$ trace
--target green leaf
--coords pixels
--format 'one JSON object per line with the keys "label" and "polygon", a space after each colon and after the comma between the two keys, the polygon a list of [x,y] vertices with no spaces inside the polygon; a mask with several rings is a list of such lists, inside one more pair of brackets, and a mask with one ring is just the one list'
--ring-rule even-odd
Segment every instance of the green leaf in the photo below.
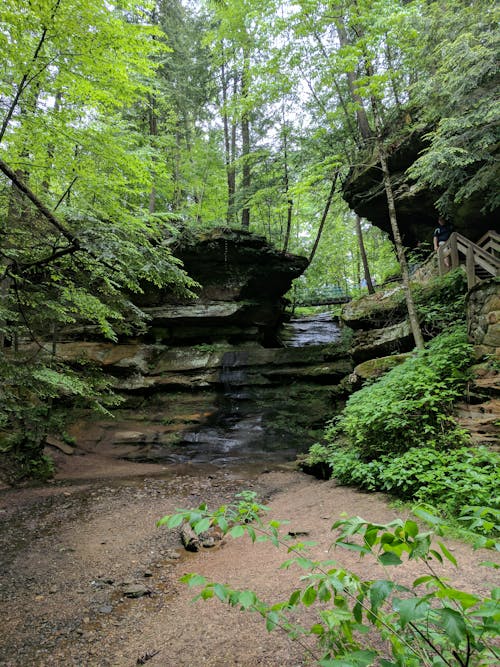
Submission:
{"label": "green leaf", "polygon": [[443,554],[451,563],[457,567],[457,562],[455,558],[446,547],[442,542],[438,542],[439,545]]}
{"label": "green leaf", "polygon": [[370,587],[369,593],[371,606],[371,611],[376,614],[382,603],[383,604],[394,588],[394,582],[386,580],[378,580],[373,583]]}
{"label": "green leaf", "polygon": [[378,556],[377,559],[382,565],[387,566],[394,566],[402,564],[402,560],[394,553],[390,552],[386,552]]}
{"label": "green leaf", "polygon": [[226,534],[229,528],[227,520],[223,517],[219,517],[217,520],[217,524],[223,533],[224,534]]}
{"label": "green leaf", "polygon": [[399,615],[400,623],[403,628],[409,623],[424,617],[429,612],[429,606],[427,602],[421,598],[413,597],[415,598],[403,599],[399,599],[395,598],[393,602],[393,608]]}
{"label": "green leaf", "polygon": [[236,524],[238,525],[233,526],[229,532],[229,533],[233,538],[237,538],[243,536],[245,533],[245,529],[242,525]]}
{"label": "green leaf", "polygon": [[227,599],[227,592],[226,587],[218,583],[217,583],[213,585],[213,590],[216,597],[224,603]]}
{"label": "green leaf", "polygon": [[239,593],[238,600],[239,603],[243,609],[247,609],[254,605],[256,601],[256,595],[251,591],[247,590]]}
{"label": "green leaf", "polygon": [[266,618],[266,627],[267,631],[271,631],[276,628],[279,624],[280,618],[278,613],[274,611],[271,611],[267,613]]}
{"label": "green leaf", "polygon": [[200,595],[201,599],[205,600],[213,598],[214,594],[214,592],[213,588],[206,588],[201,591]]}
{"label": "green leaf", "polygon": [[440,619],[445,632],[455,646],[458,647],[462,641],[466,639],[467,635],[467,631],[465,622],[461,614],[457,611],[448,607],[444,607],[436,612]]}
{"label": "green leaf", "polygon": [[320,624],[314,624],[310,629],[310,633],[312,634],[319,635],[319,636],[323,635],[325,631],[323,626]]}
{"label": "green leaf", "polygon": [[408,535],[412,537],[416,537],[419,531],[419,529],[417,523],[411,520],[406,520],[404,526],[404,530]]}
{"label": "green leaf", "polygon": [[201,575],[194,573],[188,573],[180,578],[180,582],[187,583],[189,587],[204,586],[207,582],[206,578]]}
{"label": "green leaf", "polygon": [[365,546],[350,542],[336,541],[334,544],[348,550],[355,551],[364,555],[370,553],[370,549]]}
{"label": "green leaf", "polygon": [[251,526],[247,526],[246,529],[246,530],[252,541],[253,542],[257,541],[256,540],[256,535],[255,531]]}
{"label": "green leaf", "polygon": [[436,594],[438,598],[442,599],[446,599],[453,600],[459,603],[461,607],[465,610],[476,605],[480,601],[479,597],[470,593],[447,587],[443,587],[438,590]]}
{"label": "green leaf", "polygon": [[206,531],[210,528],[211,522],[212,521],[208,518],[204,518],[197,522],[196,522],[193,528],[194,532],[198,535]]}
{"label": "green leaf", "polygon": [[312,605],[315,601],[317,596],[317,592],[314,586],[308,586],[302,595],[302,600],[303,604],[307,607]]}
{"label": "green leaf", "polygon": [[345,654],[341,657],[337,658],[320,660],[318,664],[322,667],[368,667],[373,664],[374,661],[377,656],[377,652],[372,650],[357,650]]}

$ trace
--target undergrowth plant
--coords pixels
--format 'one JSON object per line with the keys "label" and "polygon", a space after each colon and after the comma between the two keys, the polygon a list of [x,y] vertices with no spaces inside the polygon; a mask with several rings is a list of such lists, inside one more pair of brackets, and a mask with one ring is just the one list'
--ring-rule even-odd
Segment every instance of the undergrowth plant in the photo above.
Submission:
{"label": "undergrowth plant", "polygon": [[449,327],[465,321],[467,286],[466,272],[460,267],[440,276],[433,277],[425,286],[416,284],[413,289],[415,303],[423,333],[429,337],[433,337],[444,331]]}
{"label": "undergrowth plant", "polygon": [[471,346],[467,341],[465,327],[458,326],[434,339],[421,351],[394,368],[374,383],[366,386],[351,395],[342,414],[330,424],[325,433],[326,440],[332,442],[341,434],[347,436],[350,444],[358,448],[363,459],[370,460],[385,454],[402,452],[414,446],[432,446],[436,448],[456,447],[467,442],[466,432],[458,427],[452,416],[454,401],[463,396],[469,377],[468,367],[471,359]]}
{"label": "undergrowth plant", "polygon": [[[374,580],[364,579],[332,560],[318,561],[308,557],[308,549],[313,543],[293,542],[280,535],[280,521],[263,522],[261,515],[267,508],[258,504],[254,492],[245,492],[239,501],[210,512],[204,503],[195,510],[180,510],[161,519],[158,523],[172,529],[187,521],[197,534],[214,527],[235,538],[247,534],[253,542],[268,542],[285,549],[290,557],[282,563],[282,568],[298,567],[303,573],[298,586],[286,600],[270,604],[263,601],[251,590],[236,590],[223,583],[209,581],[204,577],[191,572],[181,579],[191,587],[202,587],[196,599],[216,598],[241,610],[255,612],[262,616],[269,631],[279,628],[301,644],[321,667],[368,667],[373,664],[382,667],[480,667],[499,664],[500,652],[496,643],[500,620],[500,588],[494,588],[489,596],[482,596],[453,587],[437,573],[436,564],[448,561],[457,567],[456,559],[443,542],[432,539],[442,531],[442,521],[425,507],[415,508],[415,515],[431,523],[432,530],[422,531],[416,521],[397,519],[386,524],[373,523],[358,517],[339,519],[331,527],[337,533],[332,545],[375,560],[385,568],[404,567],[410,561],[417,561],[423,570],[410,586],[402,585],[393,577]],[[293,612],[300,608],[309,609],[314,617],[308,626],[293,620]],[[500,548],[490,540],[487,546]],[[485,518],[477,514],[479,523]]]}
{"label": "undergrowth plant", "polygon": [[325,471],[343,484],[356,486],[371,491],[384,491],[406,501],[429,503],[438,508],[448,517],[460,517],[464,505],[488,506],[500,511],[500,481],[497,471],[500,460],[499,454],[484,447],[472,447],[467,432],[453,419],[453,403],[464,396],[469,378],[471,351],[463,326],[458,326],[438,336],[421,351],[405,361],[371,384],[366,385],[350,397],[342,414],[328,425],[323,443],[312,446],[302,463],[304,467]]}

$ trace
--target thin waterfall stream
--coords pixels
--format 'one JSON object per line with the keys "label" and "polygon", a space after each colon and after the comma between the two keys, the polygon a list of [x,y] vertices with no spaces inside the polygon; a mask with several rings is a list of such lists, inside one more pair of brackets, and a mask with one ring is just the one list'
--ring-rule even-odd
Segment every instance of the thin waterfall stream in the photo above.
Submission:
{"label": "thin waterfall stream", "polygon": [[[307,450],[313,440],[304,436],[304,432],[296,428],[293,420],[287,418],[287,411],[298,410],[306,415],[309,409],[310,393],[300,397],[301,388],[295,385],[291,387],[290,381],[285,385],[252,383],[252,350],[236,350],[224,353],[220,379],[221,389],[218,396],[216,412],[203,423],[184,433],[181,440],[164,460],[174,463],[185,463],[223,467],[246,465],[267,465],[292,461],[297,454]],[[321,313],[312,317],[293,319],[282,327],[280,337],[283,347],[302,347],[337,343],[340,339],[340,326],[330,313]],[[289,394],[293,391],[299,394],[298,404],[291,406]],[[324,414],[325,421],[330,415]]]}

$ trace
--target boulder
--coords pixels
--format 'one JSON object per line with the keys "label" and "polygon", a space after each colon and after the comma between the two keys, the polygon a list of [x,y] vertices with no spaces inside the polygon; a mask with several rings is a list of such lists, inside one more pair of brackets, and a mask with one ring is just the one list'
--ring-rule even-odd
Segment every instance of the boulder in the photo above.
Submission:
{"label": "boulder", "polygon": [[357,365],[354,369],[354,374],[362,380],[367,380],[376,379],[404,361],[411,356],[411,353],[402,353],[368,360]]}
{"label": "boulder", "polygon": [[354,360],[360,362],[379,357],[384,357],[389,355],[394,352],[400,353],[410,351],[414,346],[414,342],[409,322],[406,320],[397,324],[380,329],[376,329],[368,331],[359,331],[355,333],[353,340],[351,351]]}
{"label": "boulder", "polygon": [[342,307],[341,318],[344,324],[355,330],[362,329],[381,328],[402,320],[405,316],[406,308],[403,289],[401,284],[397,283],[387,288],[378,290],[373,294],[366,295],[358,299],[352,301]]}

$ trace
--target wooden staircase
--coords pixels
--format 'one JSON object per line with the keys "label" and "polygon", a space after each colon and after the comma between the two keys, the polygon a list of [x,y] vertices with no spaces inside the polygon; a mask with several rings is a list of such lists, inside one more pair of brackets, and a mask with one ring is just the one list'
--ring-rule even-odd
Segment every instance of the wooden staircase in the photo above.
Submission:
{"label": "wooden staircase", "polygon": [[439,247],[438,258],[439,274],[442,275],[464,263],[464,257],[469,290],[479,281],[500,275],[500,235],[496,232],[491,230],[475,243],[455,231],[445,243]]}

